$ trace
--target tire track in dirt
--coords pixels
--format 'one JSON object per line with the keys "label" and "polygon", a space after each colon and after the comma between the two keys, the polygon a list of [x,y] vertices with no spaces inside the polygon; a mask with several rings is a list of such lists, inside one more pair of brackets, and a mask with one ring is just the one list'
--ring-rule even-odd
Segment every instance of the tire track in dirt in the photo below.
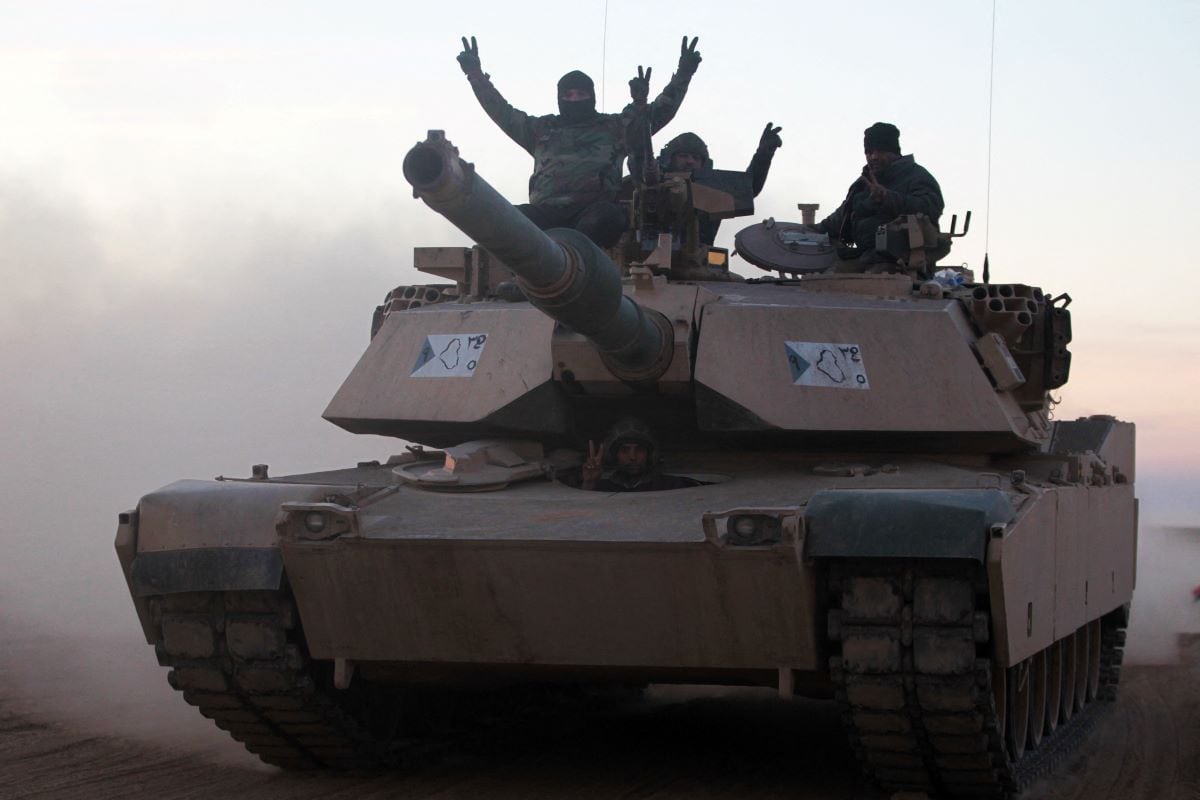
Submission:
{"label": "tire track in dirt", "polygon": [[[226,795],[263,800],[322,798],[563,798],[793,798],[871,800],[887,796],[863,785],[841,733],[833,704],[803,701],[783,703],[756,692],[703,692],[670,689],[651,693],[648,701],[621,711],[518,727],[498,741],[473,743],[453,760],[414,773],[355,776],[285,773],[256,766],[248,755],[241,764],[220,762],[177,743],[167,747],[113,737],[79,733],[66,724],[12,712],[0,696],[0,798],[145,798],[188,800]],[[1194,669],[1134,667],[1117,705],[1098,724],[1079,754],[1055,777],[1041,782],[1026,794],[1032,800],[1080,800],[1087,798],[1195,798],[1198,737],[1193,715],[1198,712]]]}
{"label": "tire track in dirt", "polygon": [[[349,800],[353,798],[488,798],[492,800],[548,800],[552,798],[677,800],[683,798],[783,798],[813,800],[881,800],[888,797],[863,783],[841,729],[837,708],[832,702],[781,701],[765,691],[653,687],[643,700],[618,709],[584,715],[562,714],[521,722],[469,741],[453,757],[411,773],[344,775],[286,773],[263,766],[185,704],[165,685],[164,669],[120,659],[128,642],[108,643],[107,667],[86,675],[67,665],[86,663],[78,649],[105,651],[100,642],[65,643],[24,638],[0,648],[0,798],[72,800],[141,797],[176,800],[231,796],[256,800]],[[1118,702],[1107,708],[1076,754],[1053,776],[1034,785],[1025,796],[1031,800],[1154,798],[1194,800],[1200,793],[1200,665],[1126,667]]]}

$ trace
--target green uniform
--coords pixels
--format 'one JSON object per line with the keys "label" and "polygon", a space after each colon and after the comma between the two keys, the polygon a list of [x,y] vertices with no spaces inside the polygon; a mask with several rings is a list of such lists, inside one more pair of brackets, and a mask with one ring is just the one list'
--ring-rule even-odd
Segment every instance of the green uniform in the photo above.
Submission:
{"label": "green uniform", "polygon": [[861,177],[852,184],[842,205],[817,226],[820,230],[848,244],[852,242],[865,251],[874,251],[876,228],[902,214],[924,213],[936,226],[945,205],[938,183],[929,172],[918,165],[911,154],[900,157],[875,177],[886,190],[881,200],[871,198],[868,182]]}
{"label": "green uniform", "polygon": [[[534,157],[535,165],[529,184],[529,200],[533,206],[564,211],[580,210],[596,201],[615,201],[620,186],[623,163],[627,155],[626,128],[639,112],[632,103],[619,114],[596,114],[577,122],[568,122],[559,115],[532,116],[510,105],[493,85],[486,74],[469,77],[473,91],[486,113],[509,137]],[[681,71],[676,73],[660,94],[646,107],[652,132],[657,132],[673,118],[687,91],[691,76]]]}

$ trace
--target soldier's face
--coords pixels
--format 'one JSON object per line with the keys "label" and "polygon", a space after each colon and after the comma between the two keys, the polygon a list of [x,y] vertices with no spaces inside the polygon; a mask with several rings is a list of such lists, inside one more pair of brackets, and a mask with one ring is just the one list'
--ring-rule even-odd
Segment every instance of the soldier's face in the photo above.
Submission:
{"label": "soldier's face", "polygon": [[616,453],[616,461],[619,469],[628,474],[639,474],[645,471],[648,460],[648,451],[646,447],[636,442],[626,442],[619,446]]}
{"label": "soldier's face", "polygon": [[571,102],[575,102],[584,101],[592,99],[592,93],[585,89],[575,88],[572,88],[561,91],[559,95],[560,100]]}
{"label": "soldier's face", "polygon": [[681,172],[693,172],[701,167],[703,163],[703,159],[698,154],[683,152],[678,152],[672,155],[670,166],[670,171]]}
{"label": "soldier's face", "polygon": [[865,152],[866,162],[873,173],[879,173],[900,157],[894,152],[867,149]]}

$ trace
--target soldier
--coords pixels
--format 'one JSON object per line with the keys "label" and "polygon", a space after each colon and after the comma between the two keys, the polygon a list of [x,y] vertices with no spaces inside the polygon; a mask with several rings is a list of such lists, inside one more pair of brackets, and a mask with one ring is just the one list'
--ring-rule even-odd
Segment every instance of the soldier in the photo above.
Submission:
{"label": "soldier", "polygon": [[[664,146],[659,155],[659,167],[667,172],[685,172],[690,175],[713,167],[706,144],[698,135],[692,132],[686,132],[675,137]],[[761,134],[759,144],[746,171],[751,178],[753,195],[757,197],[763,189],[775,151],[782,145],[780,134],[781,129],[769,121]],[[714,244],[720,221],[701,214],[699,221],[699,235],[702,243],[710,246]]]}
{"label": "soldier", "polygon": [[839,208],[817,225],[818,230],[857,250],[846,254],[852,259],[833,267],[834,271],[854,272],[867,270],[874,261],[875,233],[878,227],[903,214],[925,214],[935,227],[945,206],[939,185],[930,173],[916,163],[912,155],[901,155],[898,127],[888,123],[877,122],[864,131],[864,147],[866,162],[861,176],[852,183],[845,199]]}
{"label": "soldier", "polygon": [[464,42],[458,60],[485,112],[507,135],[534,157],[535,165],[529,184],[529,204],[516,206],[540,228],[575,227],[602,247],[614,246],[625,226],[625,215],[617,201],[623,163],[628,153],[626,129],[638,116],[646,118],[653,133],[661,129],[674,117],[701,59],[694,37],[690,43],[684,36],[677,71],[657,98],[647,104],[651,70],[638,67],[638,76],[629,82],[633,101],[619,114],[597,113],[593,81],[581,71],[571,71],[558,81],[558,113],[535,117],[512,107],[501,95],[482,70],[475,38]]}
{"label": "soldier", "polygon": [[[588,456],[582,467],[580,489],[610,492],[635,491],[657,491],[684,488],[700,485],[700,482],[686,477],[659,473],[658,445],[646,424],[634,418],[626,418],[615,424],[600,447],[589,441]],[[605,465],[611,468],[607,474],[603,473]]]}

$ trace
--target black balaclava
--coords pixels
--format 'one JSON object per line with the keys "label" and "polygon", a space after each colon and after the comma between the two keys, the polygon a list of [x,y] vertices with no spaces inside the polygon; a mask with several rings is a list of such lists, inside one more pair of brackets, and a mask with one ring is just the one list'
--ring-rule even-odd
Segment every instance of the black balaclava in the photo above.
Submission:
{"label": "black balaclava", "polygon": [[898,155],[901,153],[899,142],[900,133],[897,127],[889,123],[877,122],[864,131],[864,150],[869,151],[873,150],[894,153]]}
{"label": "black balaclava", "polygon": [[[576,70],[564,75],[558,82],[558,106],[561,117],[567,122],[578,122],[586,120],[596,115],[596,104],[593,80],[583,72]],[[562,99],[563,92],[570,89],[583,89],[589,92],[590,98],[586,100],[568,101]]]}

